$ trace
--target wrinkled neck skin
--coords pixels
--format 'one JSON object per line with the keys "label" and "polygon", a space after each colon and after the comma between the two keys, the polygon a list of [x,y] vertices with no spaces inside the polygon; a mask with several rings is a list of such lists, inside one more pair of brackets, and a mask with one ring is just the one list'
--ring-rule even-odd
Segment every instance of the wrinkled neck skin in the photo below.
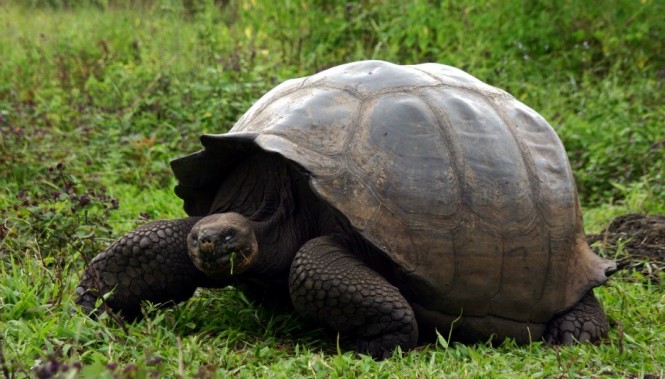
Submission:
{"label": "wrinkled neck skin", "polygon": [[213,213],[238,212],[250,220],[256,236],[259,248],[258,256],[252,268],[237,277],[238,282],[248,278],[261,280],[287,278],[292,260],[298,249],[308,240],[316,236],[319,231],[319,209],[316,205],[318,201],[309,189],[307,177],[282,159],[259,154],[249,158],[230,173],[222,184],[214,202],[218,206]]}

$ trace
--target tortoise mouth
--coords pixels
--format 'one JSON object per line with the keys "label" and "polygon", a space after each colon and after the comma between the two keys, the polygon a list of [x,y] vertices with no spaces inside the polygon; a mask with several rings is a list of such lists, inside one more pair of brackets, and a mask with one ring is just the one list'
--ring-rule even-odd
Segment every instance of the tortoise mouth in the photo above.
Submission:
{"label": "tortoise mouth", "polygon": [[229,249],[223,248],[210,250],[201,248],[190,250],[190,256],[195,266],[200,270],[210,276],[220,276],[237,275],[246,271],[250,267],[255,260],[257,254],[252,252],[251,249]]}

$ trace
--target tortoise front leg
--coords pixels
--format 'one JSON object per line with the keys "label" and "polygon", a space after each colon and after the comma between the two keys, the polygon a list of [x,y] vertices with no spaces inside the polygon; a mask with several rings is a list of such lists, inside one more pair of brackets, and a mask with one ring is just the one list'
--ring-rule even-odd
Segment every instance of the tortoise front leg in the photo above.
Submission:
{"label": "tortoise front leg", "polygon": [[601,305],[595,297],[591,289],[575,306],[567,312],[556,317],[549,322],[546,328],[544,336],[545,341],[550,344],[570,344],[576,342],[593,342],[606,336],[609,330],[609,326],[604,312]]}
{"label": "tortoise front leg", "polygon": [[144,225],[133,231],[126,234],[92,260],[84,273],[76,290],[78,296],[75,302],[87,313],[93,313],[98,299],[104,294],[113,291],[105,302],[113,311],[119,311],[126,319],[134,319],[140,316],[140,305],[142,301],[150,301],[154,303],[175,303],[188,299],[198,286],[213,287],[222,287],[224,283],[214,281],[198,270],[191,261],[187,248],[187,236],[192,227],[200,218],[191,218],[155,221]]}
{"label": "tortoise front leg", "polygon": [[358,352],[368,354],[377,359],[388,358],[398,345],[405,351],[415,347],[418,339],[418,330],[414,312],[406,300],[395,287],[330,237],[320,237],[309,241],[297,252],[290,271],[289,288],[292,301],[297,311],[307,317],[312,318],[340,332],[356,337]]}

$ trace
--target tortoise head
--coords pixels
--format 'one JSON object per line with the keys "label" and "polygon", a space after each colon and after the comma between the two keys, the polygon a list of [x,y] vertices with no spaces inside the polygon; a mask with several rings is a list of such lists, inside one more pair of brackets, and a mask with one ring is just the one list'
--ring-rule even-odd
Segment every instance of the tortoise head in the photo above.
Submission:
{"label": "tortoise head", "polygon": [[222,213],[208,216],[197,222],[191,230],[188,236],[188,248],[191,259],[197,268],[212,277],[216,277],[240,274],[252,266],[258,253],[258,244],[250,221],[242,215],[235,213]]}

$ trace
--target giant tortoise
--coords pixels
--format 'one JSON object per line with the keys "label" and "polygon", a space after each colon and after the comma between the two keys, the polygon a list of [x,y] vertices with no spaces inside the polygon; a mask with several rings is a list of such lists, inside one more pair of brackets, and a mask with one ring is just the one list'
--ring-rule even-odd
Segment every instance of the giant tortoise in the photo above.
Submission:
{"label": "giant tortoise", "polygon": [[459,69],[434,63],[402,66],[380,61],[362,61],[334,67],[308,77],[285,81],[257,101],[228,133],[201,136],[202,150],[171,162],[178,184],[174,192],[183,199],[187,218],[150,222],[123,236],[91,261],[77,289],[77,303],[90,313],[99,297],[112,290],[106,305],[130,318],[139,316],[141,302],[176,303],[191,297],[197,287],[236,286],[254,295],[289,299],[297,312],[357,341],[357,350],[379,358],[389,356],[397,346],[406,351],[439,332],[465,342],[512,339],[521,344],[543,339],[551,343],[598,340],[609,330],[603,310],[591,291],[616,269],[615,263],[596,256],[585,242],[580,207],[570,166],[559,138],[542,117],[504,91],[484,83]]}

